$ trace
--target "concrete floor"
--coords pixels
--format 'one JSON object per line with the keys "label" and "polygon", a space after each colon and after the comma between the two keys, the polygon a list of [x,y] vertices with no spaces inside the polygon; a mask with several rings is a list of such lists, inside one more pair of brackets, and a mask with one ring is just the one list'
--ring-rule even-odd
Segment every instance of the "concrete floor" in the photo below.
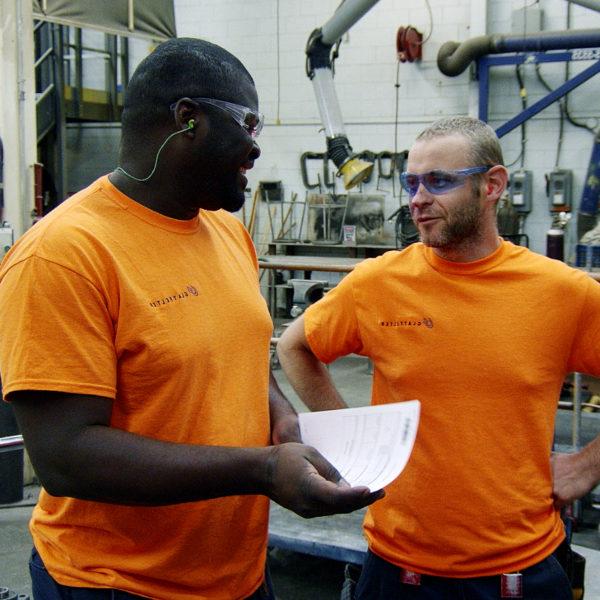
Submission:
{"label": "concrete floor", "polygon": [[[270,551],[269,562],[279,600],[338,600],[343,578],[343,564],[336,561],[275,548]],[[31,593],[27,564],[31,543],[27,523],[39,489],[35,486],[25,486],[23,501],[9,505],[0,505],[0,588],[5,587],[22,596],[18,600],[25,600]],[[600,511],[587,506],[584,515],[584,527],[574,534],[575,548],[587,558],[585,600],[600,600],[600,534],[598,528]],[[367,360],[358,357],[348,357],[331,366],[331,373],[343,396],[352,407],[368,404],[370,395],[370,377]],[[572,413],[560,410],[557,422],[557,444],[570,445]],[[600,413],[585,416],[582,431],[583,443],[600,434]],[[275,372],[282,388],[299,411],[306,410],[295,396],[280,370]]]}

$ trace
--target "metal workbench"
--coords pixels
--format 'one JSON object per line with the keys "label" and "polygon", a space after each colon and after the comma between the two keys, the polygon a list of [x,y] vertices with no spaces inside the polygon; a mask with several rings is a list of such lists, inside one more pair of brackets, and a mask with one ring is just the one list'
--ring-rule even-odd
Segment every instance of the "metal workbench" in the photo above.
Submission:
{"label": "metal workbench", "polygon": [[362,531],[362,522],[367,509],[358,510],[352,513],[305,519],[271,501],[269,528],[269,546],[355,564],[362,564],[367,550],[367,544]]}

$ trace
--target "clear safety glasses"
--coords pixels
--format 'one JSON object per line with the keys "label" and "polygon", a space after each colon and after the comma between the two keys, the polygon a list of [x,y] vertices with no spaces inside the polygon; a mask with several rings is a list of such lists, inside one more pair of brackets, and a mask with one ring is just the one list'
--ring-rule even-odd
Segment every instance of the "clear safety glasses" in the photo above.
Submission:
{"label": "clear safety glasses", "polygon": [[[254,138],[258,137],[264,125],[264,115],[247,107],[226,101],[216,99],[200,97],[190,98],[193,102],[213,105],[230,114],[234,120]],[[169,107],[174,110],[176,102]]]}
{"label": "clear safety glasses", "polygon": [[487,172],[493,166],[479,166],[458,170],[445,171],[443,170],[434,170],[421,174],[417,174],[406,172],[401,173],[400,177],[401,185],[411,198],[416,194],[421,183],[429,193],[436,195],[442,195],[464,185],[468,177],[474,174]]}

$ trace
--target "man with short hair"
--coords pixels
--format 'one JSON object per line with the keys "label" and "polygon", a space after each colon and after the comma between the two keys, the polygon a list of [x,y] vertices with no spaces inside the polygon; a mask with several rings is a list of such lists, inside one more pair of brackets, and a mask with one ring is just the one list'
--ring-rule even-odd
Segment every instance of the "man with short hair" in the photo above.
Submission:
{"label": "man with short hair", "polygon": [[265,569],[269,498],[306,517],[348,511],[370,504],[383,494],[349,487],[322,455],[300,443],[297,416],[269,374],[269,344],[273,326],[259,288],[257,259],[251,239],[239,221],[229,214],[243,206],[246,175],[260,154],[256,140],[263,123],[253,80],[240,61],[224,49],[204,41],[183,38],[163,42],[140,65],[130,80],[125,97],[120,166],[59,206],[24,235],[11,250],[0,269],[0,366],[5,398],[12,403],[33,465],[44,488],[30,522],[34,545],[30,566],[35,600],[107,600],[146,597],[159,600],[274,599]]}
{"label": "man with short hair", "polygon": [[586,274],[500,239],[496,224],[496,205],[508,182],[500,145],[492,128],[475,118],[445,118],[424,131],[412,146],[401,182],[408,194],[412,217],[422,242],[364,262],[287,329],[277,348],[282,367],[301,398],[312,411],[346,407],[323,365],[352,352],[369,357],[374,365],[372,404],[421,400],[421,420],[412,456],[402,475],[386,488],[386,498],[369,508],[364,525],[370,549],[356,591],[356,600],[526,598],[530,600],[566,600],[572,597],[568,580],[553,554],[566,537],[558,508],[586,494],[600,479],[600,436],[578,453],[551,456],[557,400],[566,375],[574,370],[600,376],[600,286]]}

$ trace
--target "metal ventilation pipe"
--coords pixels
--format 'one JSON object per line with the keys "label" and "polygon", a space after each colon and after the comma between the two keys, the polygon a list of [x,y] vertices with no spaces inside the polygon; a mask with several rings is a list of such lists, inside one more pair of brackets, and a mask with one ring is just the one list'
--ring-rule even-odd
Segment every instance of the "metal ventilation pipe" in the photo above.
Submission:
{"label": "metal ventilation pipe", "polygon": [[600,0],[568,0],[570,3],[579,5],[586,8],[600,12]]}
{"label": "metal ventilation pipe", "polygon": [[[466,70],[471,62],[485,55],[510,52],[558,50],[588,48],[595,48],[600,46],[600,29],[584,29],[580,30],[548,31],[525,37],[521,35],[492,35],[475,37],[462,43],[454,42],[445,42],[438,51],[437,62],[439,70],[447,76],[457,76]],[[600,5],[600,0],[595,1]]]}

